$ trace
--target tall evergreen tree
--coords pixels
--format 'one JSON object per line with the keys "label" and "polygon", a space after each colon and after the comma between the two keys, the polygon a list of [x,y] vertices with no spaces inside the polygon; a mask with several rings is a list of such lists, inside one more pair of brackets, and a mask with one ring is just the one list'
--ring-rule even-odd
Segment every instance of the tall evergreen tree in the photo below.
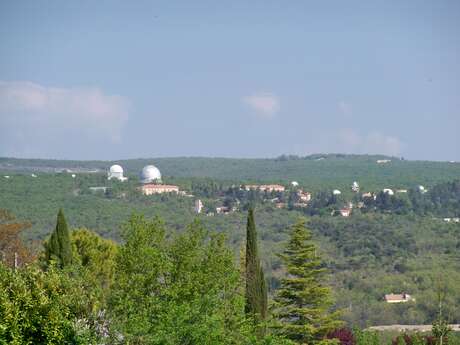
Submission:
{"label": "tall evergreen tree", "polygon": [[260,262],[257,245],[257,236],[254,217],[254,211],[251,206],[248,211],[247,226],[246,249],[245,272],[246,276],[245,307],[246,313],[251,316],[257,321],[265,320],[267,315],[267,289],[263,271]]}
{"label": "tall evergreen tree", "polygon": [[56,227],[46,245],[45,250],[46,261],[49,263],[51,260],[55,260],[57,262],[58,266],[62,268],[67,266],[72,263],[72,251],[70,237],[68,227],[62,209],[60,209],[57,216],[57,220]]}
{"label": "tall evergreen tree", "polygon": [[340,327],[341,323],[338,319],[338,312],[330,312],[333,303],[330,289],[324,285],[323,279],[326,270],[323,266],[320,258],[317,254],[315,245],[311,242],[311,232],[306,228],[304,220],[299,220],[292,228],[291,236],[284,253],[280,256],[287,269],[287,277],[282,279],[280,288],[275,297],[275,308],[274,315],[278,321],[277,326],[281,335],[299,344],[315,344],[328,341],[323,339],[331,331]]}

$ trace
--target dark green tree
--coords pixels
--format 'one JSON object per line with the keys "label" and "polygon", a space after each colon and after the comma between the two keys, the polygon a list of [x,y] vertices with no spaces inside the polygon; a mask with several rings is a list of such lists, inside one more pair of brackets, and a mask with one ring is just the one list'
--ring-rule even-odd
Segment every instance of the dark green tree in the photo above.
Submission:
{"label": "dark green tree", "polygon": [[330,312],[333,303],[330,289],[324,285],[323,279],[326,270],[317,254],[316,248],[311,239],[311,234],[305,225],[305,221],[301,219],[293,226],[290,239],[284,253],[280,256],[287,269],[287,277],[282,279],[280,288],[275,297],[275,306],[274,315],[277,321],[276,327],[283,336],[299,344],[315,344],[328,341],[323,338],[331,331],[341,326],[341,322],[338,318],[338,312]]}
{"label": "dark green tree", "polygon": [[263,271],[260,262],[257,245],[257,236],[254,215],[254,210],[251,206],[248,211],[247,225],[246,250],[245,271],[246,275],[245,308],[245,312],[257,321],[262,321],[266,319],[267,313],[267,289]]}
{"label": "dark green tree", "polygon": [[62,209],[60,209],[57,216],[57,220],[56,227],[47,243],[45,245],[45,256],[47,264],[52,260],[56,261],[57,265],[62,268],[69,266],[72,262],[72,249],[68,227]]}

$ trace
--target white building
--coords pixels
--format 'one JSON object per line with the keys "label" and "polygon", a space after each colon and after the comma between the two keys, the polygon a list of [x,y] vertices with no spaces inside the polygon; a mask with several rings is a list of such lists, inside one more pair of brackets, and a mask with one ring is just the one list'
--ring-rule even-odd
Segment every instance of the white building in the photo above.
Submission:
{"label": "white building", "polygon": [[385,295],[385,299],[387,303],[402,303],[414,300],[411,295],[403,293],[404,294],[387,294]]}
{"label": "white building", "polygon": [[334,195],[340,195],[341,193],[341,191],[337,189],[334,189],[332,193]]}
{"label": "white building", "polygon": [[392,189],[385,188],[384,190],[383,188],[383,192],[391,196],[395,194],[394,193]]}
{"label": "white building", "polygon": [[160,194],[167,193],[179,193],[179,187],[174,185],[153,184],[145,184],[140,187],[141,191],[144,195]]}
{"label": "white building", "polygon": [[152,183],[161,183],[161,174],[158,168],[153,165],[146,165],[142,170],[140,174],[140,177],[141,183],[145,184]]}
{"label": "white building", "polygon": [[195,200],[195,205],[194,209],[197,214],[201,213],[203,208],[203,204],[201,200],[200,199],[196,199],[198,200]]}
{"label": "white building", "polygon": [[110,167],[108,173],[108,180],[115,179],[120,181],[124,181],[128,179],[127,178],[123,176],[124,170],[123,172],[123,168],[119,165],[115,164]]}
{"label": "white building", "polygon": [[357,191],[358,193],[360,188],[358,182],[356,181],[354,181],[351,187],[352,191],[357,193]]}

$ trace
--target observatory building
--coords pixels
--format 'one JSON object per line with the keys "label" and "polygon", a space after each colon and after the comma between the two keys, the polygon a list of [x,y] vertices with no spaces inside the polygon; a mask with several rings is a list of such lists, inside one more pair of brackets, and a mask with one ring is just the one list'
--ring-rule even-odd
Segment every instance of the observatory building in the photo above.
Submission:
{"label": "observatory building", "polygon": [[140,174],[140,181],[142,184],[140,188],[141,192],[145,195],[159,194],[166,193],[179,193],[179,187],[174,185],[168,185],[162,184],[161,174],[158,168],[153,165],[146,165],[142,170]]}
{"label": "observatory building", "polygon": [[146,165],[142,170],[140,176],[141,183],[146,184],[150,183],[154,183],[158,184],[162,182],[161,179],[161,174],[158,168],[153,165]]}
{"label": "observatory building", "polygon": [[109,168],[108,175],[108,180],[115,179],[120,180],[118,181],[123,181],[127,180],[127,177],[124,177],[123,174],[123,168],[119,165],[113,165]]}

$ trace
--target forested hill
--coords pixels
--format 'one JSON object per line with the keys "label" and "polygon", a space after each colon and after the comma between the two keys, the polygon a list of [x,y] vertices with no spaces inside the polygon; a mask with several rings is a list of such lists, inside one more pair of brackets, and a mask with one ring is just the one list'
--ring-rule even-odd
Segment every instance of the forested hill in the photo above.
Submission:
{"label": "forested hill", "polygon": [[[234,181],[259,181],[286,182],[295,180],[312,190],[327,188],[341,188],[348,187],[352,181],[358,180],[363,188],[374,189],[383,187],[394,188],[405,188],[420,184],[431,186],[437,183],[454,180],[460,177],[460,162],[409,161],[398,158],[373,155],[355,155],[329,154],[327,155],[312,155],[304,157],[292,156],[283,156],[272,159],[246,159],[189,157],[138,159],[111,161],[84,161],[29,159],[0,158],[0,172],[9,172],[33,171],[54,172],[67,169],[79,172],[97,171],[103,172],[112,164],[117,163],[122,165],[127,176],[137,176],[142,167],[148,164],[155,164],[161,171],[163,176],[186,177],[209,177],[215,179]],[[390,160],[385,163],[377,163],[378,160]]]}

